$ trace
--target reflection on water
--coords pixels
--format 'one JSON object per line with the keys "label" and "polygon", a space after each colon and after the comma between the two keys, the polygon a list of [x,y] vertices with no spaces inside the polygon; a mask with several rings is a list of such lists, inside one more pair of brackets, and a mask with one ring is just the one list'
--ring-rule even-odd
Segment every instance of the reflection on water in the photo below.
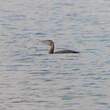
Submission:
{"label": "reflection on water", "polygon": [[[0,109],[3,110],[68,110],[110,110],[110,71],[109,67],[110,63],[110,55],[109,57],[110,49],[110,30],[109,26],[110,20],[109,8],[110,2],[106,0],[99,0],[86,1],[76,0],[78,1],[71,0],[67,1],[35,0],[18,0],[11,0],[5,1],[1,0],[0,3]],[[82,52],[78,55],[70,54],[59,54],[48,55],[47,50],[48,47],[39,43],[37,39],[50,39],[54,40],[55,44],[56,50],[65,49],[69,49],[78,50]]]}

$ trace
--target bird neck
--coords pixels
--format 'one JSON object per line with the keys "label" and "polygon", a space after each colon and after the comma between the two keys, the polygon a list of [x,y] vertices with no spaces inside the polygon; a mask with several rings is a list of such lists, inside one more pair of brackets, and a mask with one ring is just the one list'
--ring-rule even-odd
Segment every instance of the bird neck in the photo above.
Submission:
{"label": "bird neck", "polygon": [[49,53],[49,54],[53,54],[54,52],[54,43],[50,46]]}

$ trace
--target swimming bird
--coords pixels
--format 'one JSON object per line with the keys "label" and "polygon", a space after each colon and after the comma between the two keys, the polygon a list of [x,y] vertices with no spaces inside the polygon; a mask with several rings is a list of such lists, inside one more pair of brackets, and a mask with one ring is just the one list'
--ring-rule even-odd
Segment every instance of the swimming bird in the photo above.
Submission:
{"label": "swimming bird", "polygon": [[48,53],[51,54],[62,54],[75,53],[76,53],[76,54],[81,52],[72,50],[67,50],[55,51],[54,53],[54,50],[55,46],[53,41],[51,40],[43,40],[42,42],[48,45],[49,46],[49,50]]}

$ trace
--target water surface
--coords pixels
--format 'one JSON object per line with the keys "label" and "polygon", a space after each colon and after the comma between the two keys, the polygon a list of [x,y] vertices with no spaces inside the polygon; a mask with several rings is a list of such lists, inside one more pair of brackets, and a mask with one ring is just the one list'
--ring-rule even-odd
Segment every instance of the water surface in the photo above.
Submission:
{"label": "water surface", "polygon": [[[3,110],[110,110],[110,44],[110,4],[109,0],[71,0],[64,1],[54,0],[13,0],[1,0],[0,3],[0,109]],[[56,50],[65,49],[69,49],[78,50],[81,52],[79,55],[69,54],[49,55],[47,51],[48,51],[48,47],[38,42],[39,38],[41,40],[50,39],[54,40],[55,44]]]}

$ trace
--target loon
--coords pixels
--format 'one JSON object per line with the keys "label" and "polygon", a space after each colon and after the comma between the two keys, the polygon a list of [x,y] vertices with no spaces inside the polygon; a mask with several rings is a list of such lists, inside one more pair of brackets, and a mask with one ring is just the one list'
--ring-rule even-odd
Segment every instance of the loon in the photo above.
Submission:
{"label": "loon", "polygon": [[55,46],[53,41],[51,40],[43,40],[42,42],[48,45],[49,46],[49,50],[48,53],[51,54],[64,54],[73,53],[77,54],[81,52],[78,51],[71,50],[67,50],[55,51],[54,53],[54,50]]}

